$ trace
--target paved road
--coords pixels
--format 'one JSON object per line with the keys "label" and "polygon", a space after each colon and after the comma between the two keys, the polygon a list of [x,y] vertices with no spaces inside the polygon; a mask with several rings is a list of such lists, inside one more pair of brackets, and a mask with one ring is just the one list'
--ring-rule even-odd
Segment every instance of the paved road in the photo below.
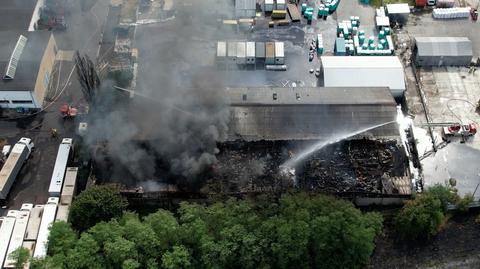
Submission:
{"label": "paved road", "polygon": [[[65,60],[56,62],[58,73],[53,76],[54,81],[58,78],[58,83],[53,83],[52,91],[54,96],[50,102],[45,103],[46,107],[45,111],[37,115],[17,122],[7,121],[0,121],[0,131],[3,135],[12,145],[22,136],[31,137],[35,144],[35,149],[31,157],[22,169],[13,186],[5,207],[1,210],[20,208],[22,203],[45,203],[48,198],[48,187],[55,160],[58,147],[62,137],[73,137],[76,125],[75,121],[64,121],[58,113],[60,106],[66,103],[77,104],[82,101],[82,94],[73,67],[73,60]],[[94,59],[97,53],[102,30],[108,7],[109,0],[99,0],[90,11],[82,12],[80,8],[80,1],[71,1],[69,12],[65,15],[69,28],[63,32],[53,32],[60,50],[72,51],[79,50]],[[56,128],[59,132],[59,139],[53,139],[49,133],[52,128]],[[0,211],[0,216],[4,213]]]}

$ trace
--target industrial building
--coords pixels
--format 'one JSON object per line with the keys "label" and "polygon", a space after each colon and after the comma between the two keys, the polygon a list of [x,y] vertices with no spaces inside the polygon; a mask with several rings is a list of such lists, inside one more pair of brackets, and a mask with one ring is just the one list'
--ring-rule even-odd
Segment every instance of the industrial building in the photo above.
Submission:
{"label": "industrial building", "polygon": [[473,57],[472,42],[466,37],[415,37],[414,58],[415,64],[419,66],[465,66],[469,65]]}
{"label": "industrial building", "polygon": [[388,87],[395,98],[401,98],[406,88],[405,81],[405,76],[403,67],[397,56],[322,56],[321,60],[324,83],[324,87]]}
{"label": "industrial building", "polygon": [[53,36],[50,32],[29,32],[22,34],[10,31],[0,31],[0,40],[2,49],[0,53],[0,72],[2,72],[0,86],[0,106],[3,108],[20,108],[39,109],[41,108],[48,89],[57,52],[57,48],[55,40]]}
{"label": "industrial building", "polygon": [[[323,140],[341,132],[349,132],[373,125],[387,123],[395,120],[397,113],[396,103],[388,88],[381,88],[230,88],[226,90],[230,102],[231,110],[228,140],[258,141],[263,140],[271,141],[280,140]],[[377,128],[369,133],[377,137],[398,137],[398,126],[394,123]]]}
{"label": "industrial building", "polygon": [[410,8],[408,4],[409,3],[399,3],[397,4],[388,4],[386,5],[386,9],[389,19],[391,23],[397,23],[402,25],[407,23],[410,12]]}

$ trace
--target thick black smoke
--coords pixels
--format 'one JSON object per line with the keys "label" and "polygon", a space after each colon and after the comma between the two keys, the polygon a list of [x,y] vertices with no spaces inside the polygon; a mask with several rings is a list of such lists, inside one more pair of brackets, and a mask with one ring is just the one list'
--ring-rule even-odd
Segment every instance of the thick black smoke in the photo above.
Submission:
{"label": "thick black smoke", "polygon": [[[167,168],[169,173],[191,179],[216,162],[217,142],[225,140],[227,132],[229,109],[224,94],[225,85],[222,78],[214,70],[213,63],[216,41],[228,39],[234,33],[229,30],[220,30],[221,19],[231,18],[234,10],[233,1],[218,1],[214,0],[202,1],[192,0],[188,1],[174,1],[176,12],[165,12],[160,16],[173,18],[157,24],[137,26],[134,45],[139,49],[139,67],[136,90],[140,95],[126,102],[113,97],[120,94],[110,83],[103,83],[98,108],[91,117],[90,130],[87,139],[92,145],[105,140],[104,147],[117,171],[126,170],[140,180],[159,179],[157,171],[159,158]],[[147,148],[142,141],[148,142]],[[120,174],[117,178],[124,176]]]}

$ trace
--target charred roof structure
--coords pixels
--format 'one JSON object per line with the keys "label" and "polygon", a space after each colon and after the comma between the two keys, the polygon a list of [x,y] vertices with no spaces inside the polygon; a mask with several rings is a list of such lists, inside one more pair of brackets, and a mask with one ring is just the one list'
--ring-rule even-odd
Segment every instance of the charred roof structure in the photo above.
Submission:
{"label": "charred roof structure", "polygon": [[465,66],[469,65],[473,57],[472,42],[466,37],[416,37],[414,51],[415,63],[420,66]]}
{"label": "charred roof structure", "polygon": [[[322,140],[328,138],[337,133],[346,132],[393,121],[395,120],[397,113],[396,103],[388,88],[230,88],[226,91],[231,107],[231,113],[228,140],[258,141],[263,140],[271,141],[282,140]],[[398,137],[398,128],[395,122],[373,130],[369,133],[376,137]]]}

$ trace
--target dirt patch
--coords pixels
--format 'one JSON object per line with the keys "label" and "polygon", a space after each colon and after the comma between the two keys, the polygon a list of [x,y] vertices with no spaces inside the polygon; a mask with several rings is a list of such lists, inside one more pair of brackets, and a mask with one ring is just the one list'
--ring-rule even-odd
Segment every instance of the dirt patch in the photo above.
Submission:
{"label": "dirt patch", "polygon": [[472,268],[478,268],[477,264],[480,262],[480,224],[474,223],[478,212],[473,212],[465,216],[451,218],[442,231],[435,237],[431,239],[412,243],[400,242],[393,231],[392,220],[387,221],[384,235],[377,239],[376,248],[372,256],[370,264],[367,268]]}

